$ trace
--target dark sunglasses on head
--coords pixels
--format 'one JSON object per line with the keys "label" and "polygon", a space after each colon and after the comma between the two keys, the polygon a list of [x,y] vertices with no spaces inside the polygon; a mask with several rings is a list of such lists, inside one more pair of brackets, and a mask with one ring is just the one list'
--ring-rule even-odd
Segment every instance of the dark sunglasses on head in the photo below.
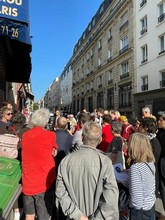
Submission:
{"label": "dark sunglasses on head", "polygon": [[13,115],[13,113],[7,113],[6,115],[11,116],[9,115]]}

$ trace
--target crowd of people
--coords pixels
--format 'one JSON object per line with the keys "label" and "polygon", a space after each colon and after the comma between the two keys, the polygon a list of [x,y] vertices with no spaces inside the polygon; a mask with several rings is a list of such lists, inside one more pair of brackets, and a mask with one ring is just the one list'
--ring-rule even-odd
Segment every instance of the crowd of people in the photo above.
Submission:
{"label": "crowd of people", "polygon": [[[72,114],[62,116],[60,110],[55,111],[54,119],[49,127],[50,119],[50,111],[45,108],[38,109],[32,115],[28,123],[25,115],[20,112],[13,113],[13,108],[11,102],[4,102],[3,106],[0,110],[0,134],[4,134],[8,133],[19,137],[18,148],[18,155],[16,159],[20,160],[22,168],[22,176],[21,180],[22,188],[22,193],[19,199],[14,206],[14,220],[20,219],[20,210],[23,210],[26,220],[33,220],[36,218],[40,220],[58,219],[62,220],[65,219],[86,220],[90,219],[109,220],[125,219],[136,220],[156,220],[155,205],[156,198],[161,197],[165,210],[165,111],[158,112],[157,117],[153,116],[149,108],[145,106],[142,110],[142,117],[137,120],[135,124],[131,124],[125,114],[121,116],[119,111],[98,108],[94,112],[90,113],[84,109],[75,116]],[[121,191],[126,188],[127,195],[126,208],[123,213],[123,208],[120,203]],[[124,173],[125,179],[120,181],[116,176],[115,168],[120,176]]]}

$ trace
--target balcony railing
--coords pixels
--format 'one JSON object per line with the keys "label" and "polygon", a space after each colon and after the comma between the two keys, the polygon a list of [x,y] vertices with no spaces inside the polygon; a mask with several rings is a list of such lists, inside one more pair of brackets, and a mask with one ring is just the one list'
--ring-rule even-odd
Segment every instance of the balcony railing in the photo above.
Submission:
{"label": "balcony railing", "polygon": [[129,76],[129,72],[127,72],[125,73],[121,75],[120,74],[120,79],[123,79]]}
{"label": "balcony railing", "polygon": [[147,27],[146,27],[142,29],[140,33],[142,35],[146,33],[147,33]]}
{"label": "balcony railing", "polygon": [[144,7],[143,6],[147,1],[148,0],[144,0],[140,3],[140,7]]}
{"label": "balcony railing", "polygon": [[108,84],[109,84],[113,83],[113,79],[109,79],[111,80],[108,80]]}
{"label": "balcony railing", "polygon": [[147,58],[143,60],[142,59],[141,64],[147,63],[146,62],[149,60]]}
{"label": "balcony railing", "polygon": [[119,51],[119,54],[121,54],[127,51],[128,49],[128,45],[126,46]]}
{"label": "balcony railing", "polygon": [[108,58],[107,61],[108,62],[112,61],[112,56]]}
{"label": "balcony railing", "polygon": [[120,30],[120,31],[126,27],[127,27],[129,23],[128,20],[123,24],[121,25]]}
{"label": "balcony railing", "polygon": [[158,23],[161,23],[164,19],[165,21],[165,13],[161,14],[158,18]]}
{"label": "balcony railing", "polygon": [[159,52],[159,55],[163,54],[164,52],[165,54],[165,50],[163,50]]}
{"label": "balcony railing", "polygon": [[111,39],[112,41],[112,36],[113,35],[109,36],[108,41],[108,43]]}
{"label": "balcony railing", "polygon": [[165,87],[165,80],[161,80],[163,81],[160,81],[160,87]]}
{"label": "balcony railing", "polygon": [[143,91],[147,91],[148,89],[148,84],[145,84],[141,86],[141,90]]}

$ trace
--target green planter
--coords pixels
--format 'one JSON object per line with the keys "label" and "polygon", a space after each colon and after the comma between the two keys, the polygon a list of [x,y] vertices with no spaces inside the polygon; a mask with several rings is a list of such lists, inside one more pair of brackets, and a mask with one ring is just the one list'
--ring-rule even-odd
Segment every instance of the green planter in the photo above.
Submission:
{"label": "green planter", "polygon": [[2,214],[5,208],[10,201],[12,197],[18,186],[18,184],[21,178],[21,168],[19,160],[0,157],[0,214]]}

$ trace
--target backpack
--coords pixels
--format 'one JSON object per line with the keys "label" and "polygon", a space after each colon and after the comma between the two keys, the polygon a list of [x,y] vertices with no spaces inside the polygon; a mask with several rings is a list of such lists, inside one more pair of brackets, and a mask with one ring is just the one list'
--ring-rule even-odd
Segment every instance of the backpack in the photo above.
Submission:
{"label": "backpack", "polygon": [[17,158],[18,154],[18,150],[17,148],[19,140],[19,137],[13,134],[0,134],[0,157],[15,158]]}

